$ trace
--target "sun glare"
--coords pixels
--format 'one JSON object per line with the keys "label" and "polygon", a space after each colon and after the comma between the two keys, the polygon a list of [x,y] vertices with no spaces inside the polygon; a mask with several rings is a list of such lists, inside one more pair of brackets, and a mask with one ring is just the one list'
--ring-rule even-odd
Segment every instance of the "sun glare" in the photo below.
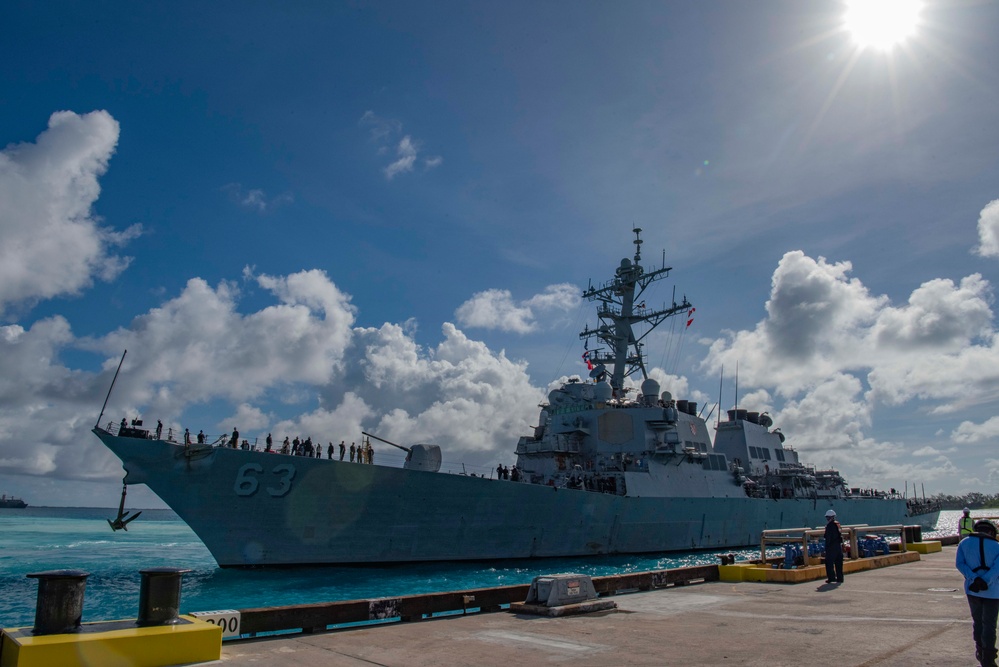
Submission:
{"label": "sun glare", "polygon": [[847,7],[844,21],[846,29],[861,48],[869,47],[886,51],[891,49],[915,32],[918,26],[921,3],[916,0],[846,0]]}

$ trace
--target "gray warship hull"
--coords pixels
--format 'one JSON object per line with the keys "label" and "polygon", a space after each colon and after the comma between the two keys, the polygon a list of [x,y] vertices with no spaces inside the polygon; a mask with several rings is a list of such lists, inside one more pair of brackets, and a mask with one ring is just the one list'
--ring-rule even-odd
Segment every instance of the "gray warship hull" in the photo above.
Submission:
{"label": "gray warship hull", "polygon": [[758,546],[761,530],[823,524],[825,510],[833,508],[842,524],[916,524],[931,528],[936,523],[937,512],[911,517],[902,498],[748,498],[737,486],[731,496],[636,497],[535,484],[199,445],[186,446],[168,441],[117,436],[97,427],[93,431],[124,464],[127,484],[145,483],[192,528],[222,567],[314,565],[563,557]]}

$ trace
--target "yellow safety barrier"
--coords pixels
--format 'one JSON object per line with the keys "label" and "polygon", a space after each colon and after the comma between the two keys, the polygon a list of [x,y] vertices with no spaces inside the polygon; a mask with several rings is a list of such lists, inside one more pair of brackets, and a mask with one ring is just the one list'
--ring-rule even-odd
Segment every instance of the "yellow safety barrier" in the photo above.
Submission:
{"label": "yellow safety barrier", "polygon": [[4,629],[0,649],[0,667],[90,667],[97,665],[104,667],[161,667],[219,660],[221,656],[222,627],[182,614],[177,624],[148,627],[137,627],[134,621],[123,621],[83,624],[79,632],[34,636],[31,628]]}

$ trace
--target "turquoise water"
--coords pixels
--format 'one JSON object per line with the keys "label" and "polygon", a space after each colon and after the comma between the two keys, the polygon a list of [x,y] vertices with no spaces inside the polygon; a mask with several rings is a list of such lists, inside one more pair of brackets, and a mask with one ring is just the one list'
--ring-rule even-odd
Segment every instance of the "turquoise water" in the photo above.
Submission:
{"label": "turquoise water", "polygon": [[[116,515],[116,509],[70,508],[29,508],[22,510],[0,510],[0,628],[33,625],[37,592],[37,581],[25,577],[28,573],[59,569],[79,569],[90,573],[86,588],[83,622],[137,617],[140,569],[165,566],[190,568],[192,572],[184,576],[181,597],[181,612],[274,606],[405,595],[529,583],[538,575],[572,571],[595,576],[718,563],[717,553],[735,552],[740,558],[753,558],[758,549],[660,554],[465,563],[444,563],[380,566],[242,570],[220,569],[194,533],[171,510],[147,510],[125,531],[112,532],[105,519]],[[955,533],[959,512],[943,512],[936,531],[924,531],[924,537]]]}

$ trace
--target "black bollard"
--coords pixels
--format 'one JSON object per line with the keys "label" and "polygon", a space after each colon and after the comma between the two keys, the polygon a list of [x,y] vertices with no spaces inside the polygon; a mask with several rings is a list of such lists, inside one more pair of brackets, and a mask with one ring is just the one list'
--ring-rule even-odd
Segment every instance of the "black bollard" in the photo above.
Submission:
{"label": "black bollard", "polygon": [[190,569],[167,567],[160,567],[147,569],[140,571],[141,579],[140,586],[139,609],[136,625],[142,627],[178,624],[178,619],[182,575],[191,571]]}
{"label": "black bollard", "polygon": [[86,582],[89,573],[77,570],[56,570],[43,572],[26,574],[28,578],[38,579],[38,589],[35,619],[33,635],[44,635],[74,633],[80,630]]}

